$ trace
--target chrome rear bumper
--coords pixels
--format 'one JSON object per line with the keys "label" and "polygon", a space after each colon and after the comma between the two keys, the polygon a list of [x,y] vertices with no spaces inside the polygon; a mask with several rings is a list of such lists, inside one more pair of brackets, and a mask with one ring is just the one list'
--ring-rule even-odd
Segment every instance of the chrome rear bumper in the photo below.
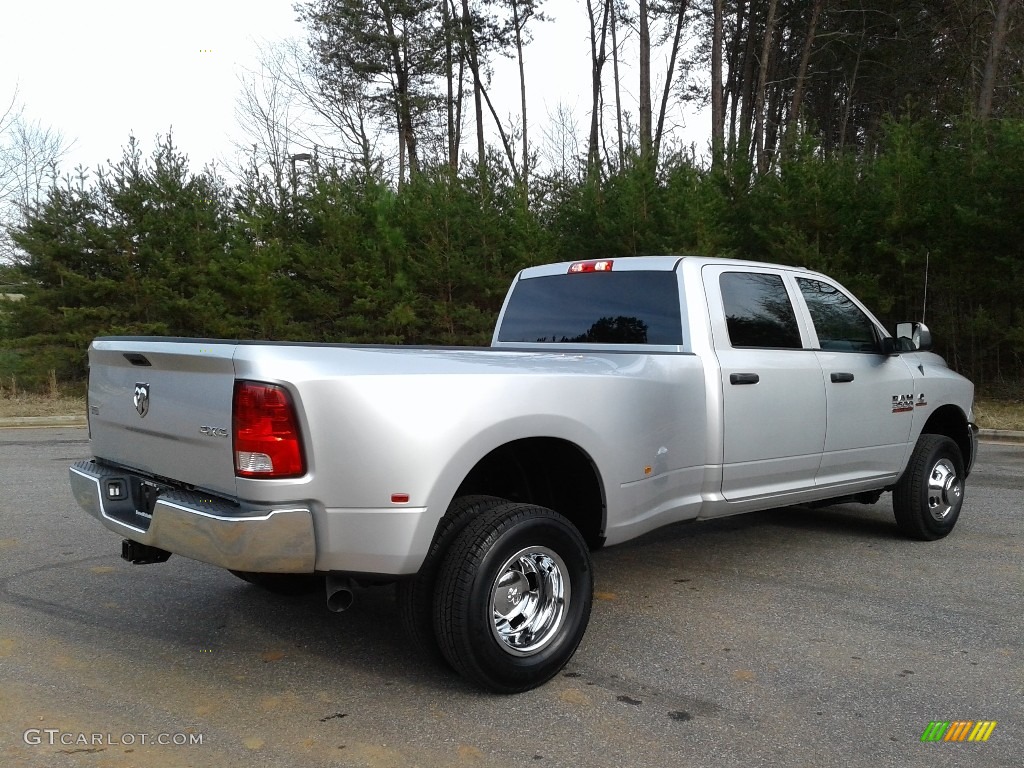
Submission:
{"label": "chrome rear bumper", "polygon": [[[110,530],[128,539],[190,558],[234,570],[258,572],[309,573],[314,571],[316,555],[312,510],[302,506],[264,507],[233,503],[199,493],[160,487],[131,472],[102,466],[93,461],[81,461],[69,468],[72,491],[78,504]],[[131,491],[141,486],[151,489],[151,510],[138,508],[138,494]]]}

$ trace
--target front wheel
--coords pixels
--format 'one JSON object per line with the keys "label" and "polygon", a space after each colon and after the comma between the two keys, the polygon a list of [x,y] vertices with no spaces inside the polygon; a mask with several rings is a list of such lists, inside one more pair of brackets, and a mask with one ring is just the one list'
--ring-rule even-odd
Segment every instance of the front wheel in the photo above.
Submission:
{"label": "front wheel", "polygon": [[464,677],[499,694],[526,691],[548,681],[569,661],[583,637],[590,615],[594,580],[588,548],[579,531],[563,516],[551,510],[529,504],[507,503],[486,511],[466,526],[452,545],[442,566],[434,603],[434,626],[440,649],[450,664]]}
{"label": "front wheel", "polygon": [[964,500],[965,476],[962,454],[954,441],[942,435],[921,434],[909,463],[893,491],[893,504],[897,525],[908,536],[922,540],[935,540],[946,536],[954,529]]}

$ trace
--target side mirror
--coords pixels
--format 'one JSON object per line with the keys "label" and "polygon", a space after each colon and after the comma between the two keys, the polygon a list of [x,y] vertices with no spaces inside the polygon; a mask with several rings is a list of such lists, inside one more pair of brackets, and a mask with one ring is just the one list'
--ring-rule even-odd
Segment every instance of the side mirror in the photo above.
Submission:
{"label": "side mirror", "polygon": [[930,331],[924,323],[916,322],[906,322],[897,324],[895,333],[897,349],[901,351],[929,351],[932,347],[932,336]]}

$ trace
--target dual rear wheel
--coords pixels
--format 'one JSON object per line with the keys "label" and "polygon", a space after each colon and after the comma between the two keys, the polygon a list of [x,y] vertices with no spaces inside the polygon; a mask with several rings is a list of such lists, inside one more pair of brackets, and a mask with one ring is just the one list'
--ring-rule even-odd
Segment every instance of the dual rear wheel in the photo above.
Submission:
{"label": "dual rear wheel", "polygon": [[488,497],[469,497],[455,501],[440,529],[423,568],[414,579],[399,586],[400,609],[407,632],[423,646],[440,653],[455,670],[478,685],[499,693],[514,693],[534,688],[552,678],[572,657],[586,630],[592,605],[593,577],[588,547],[579,531],[563,516],[547,508]]}

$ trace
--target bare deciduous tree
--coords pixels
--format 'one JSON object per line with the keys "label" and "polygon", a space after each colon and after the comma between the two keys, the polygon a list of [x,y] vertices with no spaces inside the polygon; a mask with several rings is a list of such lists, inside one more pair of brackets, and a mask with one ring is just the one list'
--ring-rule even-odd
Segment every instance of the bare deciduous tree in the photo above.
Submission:
{"label": "bare deciduous tree", "polygon": [[768,163],[765,148],[765,108],[768,86],[768,75],[772,49],[772,42],[774,37],[777,5],[777,0],[769,0],[760,56],[758,67],[758,75],[755,99],[754,147],[756,154],[756,162],[759,173],[764,173],[767,169]]}
{"label": "bare deciduous tree", "polygon": [[725,118],[723,80],[723,68],[724,0],[713,0],[712,46],[711,53],[711,68],[712,162],[716,166],[722,161],[724,154]]}
{"label": "bare deciduous tree", "polygon": [[236,116],[249,141],[243,148],[247,154],[254,143],[275,177],[282,180],[290,169],[288,157],[297,149],[316,154],[328,154],[332,161],[359,168],[365,174],[376,175],[384,168],[391,168],[397,161],[397,147],[385,137],[394,135],[394,128],[389,124],[385,127],[358,80],[334,81],[329,86],[315,75],[316,67],[307,48],[294,39],[260,47],[260,71],[245,71],[239,78],[244,92],[237,99]]}
{"label": "bare deciduous tree", "polygon": [[602,71],[607,59],[607,38],[610,14],[614,12],[612,5],[614,0],[601,0],[600,8],[596,8],[597,0],[587,0],[587,10],[589,22],[589,31],[591,54],[591,119],[588,146],[587,161],[588,173],[594,174],[600,169],[599,146],[599,131],[602,102]]}
{"label": "bare deciduous tree", "polygon": [[1005,44],[1011,7],[1015,6],[1018,0],[998,0],[995,10],[990,44],[984,70],[978,102],[977,113],[981,119],[987,119],[992,111],[992,105],[999,64]]}
{"label": "bare deciduous tree", "polygon": [[72,147],[59,130],[26,117],[24,107],[17,103],[17,92],[0,115],[0,261],[10,260],[16,253],[8,233],[8,228],[21,222],[26,214],[41,202],[47,191],[58,180],[61,161]]}
{"label": "bare deciduous tree", "polygon": [[824,5],[824,0],[814,0],[810,18],[805,36],[793,92],[785,138],[787,142],[794,140],[793,134],[798,124],[807,82],[807,75],[810,57],[814,47],[818,22]]}
{"label": "bare deciduous tree", "polygon": [[646,160],[650,158],[652,150],[652,113],[651,90],[651,41],[649,17],[649,0],[639,0],[639,109],[640,153],[641,159]]}
{"label": "bare deciduous tree", "polygon": [[557,106],[554,114],[549,113],[547,125],[542,131],[543,139],[541,158],[556,179],[563,182],[577,180],[582,158],[576,117],[568,106],[560,102]]}
{"label": "bare deciduous tree", "polygon": [[293,108],[294,97],[281,78],[281,68],[283,64],[283,53],[278,49],[263,49],[259,72],[246,70],[237,76],[242,89],[236,98],[235,117],[249,143],[238,148],[247,151],[252,147],[252,161],[257,168],[267,168],[277,194],[277,202],[281,202],[288,182],[289,155],[292,150],[290,135],[290,113]]}

